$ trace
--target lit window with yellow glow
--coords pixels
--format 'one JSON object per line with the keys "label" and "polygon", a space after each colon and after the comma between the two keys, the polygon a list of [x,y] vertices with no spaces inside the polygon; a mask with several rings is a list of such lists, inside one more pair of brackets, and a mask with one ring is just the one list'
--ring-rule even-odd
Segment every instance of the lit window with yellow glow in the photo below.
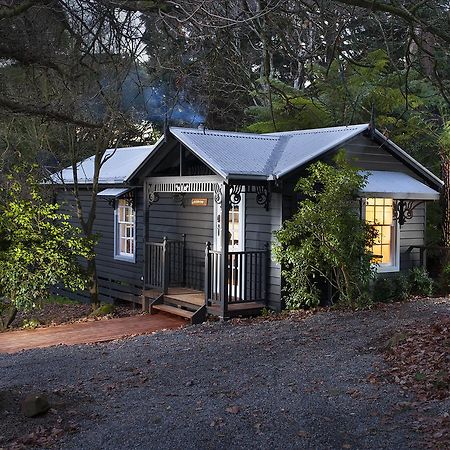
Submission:
{"label": "lit window with yellow glow", "polygon": [[393,217],[393,200],[388,198],[366,198],[365,217],[366,222],[372,226],[376,232],[376,237],[371,250],[373,254],[373,262],[378,263],[381,267],[392,266],[396,266],[396,222]]}

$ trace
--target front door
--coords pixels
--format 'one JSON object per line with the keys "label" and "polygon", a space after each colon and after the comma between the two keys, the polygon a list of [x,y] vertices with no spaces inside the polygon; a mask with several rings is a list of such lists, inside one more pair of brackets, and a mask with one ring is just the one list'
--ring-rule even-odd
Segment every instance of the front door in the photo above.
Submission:
{"label": "front door", "polygon": [[[245,194],[241,194],[241,200],[238,205],[231,204],[229,208],[228,220],[229,238],[228,250],[230,253],[228,271],[229,288],[231,297],[235,293],[242,292],[243,277],[239,275],[243,268],[244,262],[242,258],[232,252],[243,252],[245,249],[245,228],[244,224],[245,216]],[[222,235],[221,212],[222,206],[215,204],[214,215],[214,250],[221,251]],[[242,279],[241,283],[238,279]]]}

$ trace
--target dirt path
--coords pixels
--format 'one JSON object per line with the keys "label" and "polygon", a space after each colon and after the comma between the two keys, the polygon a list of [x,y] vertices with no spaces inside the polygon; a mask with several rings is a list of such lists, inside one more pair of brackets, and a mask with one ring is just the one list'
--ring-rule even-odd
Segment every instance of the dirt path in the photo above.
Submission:
{"label": "dirt path", "polygon": [[[417,410],[412,394],[396,385],[374,382],[371,376],[383,362],[378,348],[389,336],[406,326],[434,322],[440,316],[450,314],[450,302],[417,301],[376,310],[353,313],[321,313],[303,320],[292,319],[248,324],[215,323],[93,346],[56,347],[0,356],[0,391],[8,391],[10,397],[8,413],[0,411],[0,448],[14,443],[36,445],[36,440],[65,449],[235,449],[242,448],[275,449],[298,448],[331,449],[423,449],[422,436],[414,430],[421,414],[442,414],[450,408],[448,403],[431,403],[425,413]],[[55,408],[46,417],[25,421],[14,408],[14,399],[36,390],[47,393]]]}
{"label": "dirt path", "polygon": [[185,321],[175,317],[162,314],[155,315],[142,315],[130,317],[75,323],[31,330],[13,331],[4,333],[0,333],[0,353],[12,353],[37,348],[41,348],[63,344],[64,345],[69,345],[93,343],[109,341],[132,335],[137,335],[149,333],[164,329],[174,329],[184,325]]}

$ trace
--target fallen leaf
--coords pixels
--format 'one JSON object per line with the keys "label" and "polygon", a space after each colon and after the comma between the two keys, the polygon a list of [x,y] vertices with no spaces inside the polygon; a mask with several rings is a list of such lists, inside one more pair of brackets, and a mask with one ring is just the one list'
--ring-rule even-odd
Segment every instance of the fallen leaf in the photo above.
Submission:
{"label": "fallen leaf", "polygon": [[238,414],[240,411],[240,407],[238,406],[231,406],[233,407],[228,407],[226,408],[226,412],[230,413],[231,414]]}

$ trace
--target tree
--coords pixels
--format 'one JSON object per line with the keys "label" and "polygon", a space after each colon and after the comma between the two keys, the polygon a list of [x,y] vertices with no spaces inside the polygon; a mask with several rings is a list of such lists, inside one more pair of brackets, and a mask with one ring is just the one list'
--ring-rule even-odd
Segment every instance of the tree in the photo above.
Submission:
{"label": "tree", "polygon": [[[124,102],[123,90],[128,86],[125,82],[140,64],[141,34],[138,13],[130,11],[121,11],[112,5],[105,7],[101,2],[85,0],[66,1],[17,2],[25,7],[13,10],[0,7],[0,13],[8,11],[12,14],[9,20],[0,20],[0,57],[5,62],[0,69],[0,118],[3,128],[14,131],[14,137],[19,135],[20,139],[9,139],[6,145],[13,143],[18,147],[35,148],[34,158],[39,159],[40,150],[47,150],[54,154],[62,167],[73,165],[75,180],[73,190],[76,206],[74,212],[78,217],[83,232],[88,241],[93,243],[99,175],[107,148],[116,148],[124,138],[132,138],[134,133],[145,118],[145,113]],[[95,157],[90,207],[82,209],[79,197],[78,181],[76,177],[77,163],[88,155]],[[20,144],[29,129],[12,127],[13,121],[20,122],[25,117],[32,117],[31,123],[36,125],[31,131],[42,131],[46,139],[40,149],[35,147],[40,140],[33,138],[35,145],[26,147]],[[95,259],[90,258],[86,261],[91,299],[94,309],[98,303],[98,286]]]}
{"label": "tree", "polygon": [[334,299],[346,305],[361,305],[368,301],[368,287],[374,273],[371,263],[371,254],[368,249],[374,238],[372,229],[360,218],[357,197],[365,182],[365,177],[360,175],[357,170],[346,163],[343,154],[338,154],[335,167],[319,161],[308,168],[309,175],[299,180],[297,187],[303,198],[299,204],[298,210],[291,219],[286,221],[276,235],[277,243],[274,249],[275,259],[281,264],[286,283],[286,301],[289,308],[311,307],[319,304],[321,297],[321,286],[327,281],[336,292]]}
{"label": "tree", "polygon": [[7,187],[0,189],[0,234],[2,238],[0,248],[0,292],[2,296],[0,302],[0,328],[7,328],[15,317],[17,310],[35,308],[48,294],[50,288],[60,283],[72,290],[85,288],[85,277],[78,264],[77,257],[92,258],[91,245],[82,236],[81,230],[70,225],[68,216],[59,213],[59,205],[47,201],[31,175],[28,175],[23,184],[9,176]]}

